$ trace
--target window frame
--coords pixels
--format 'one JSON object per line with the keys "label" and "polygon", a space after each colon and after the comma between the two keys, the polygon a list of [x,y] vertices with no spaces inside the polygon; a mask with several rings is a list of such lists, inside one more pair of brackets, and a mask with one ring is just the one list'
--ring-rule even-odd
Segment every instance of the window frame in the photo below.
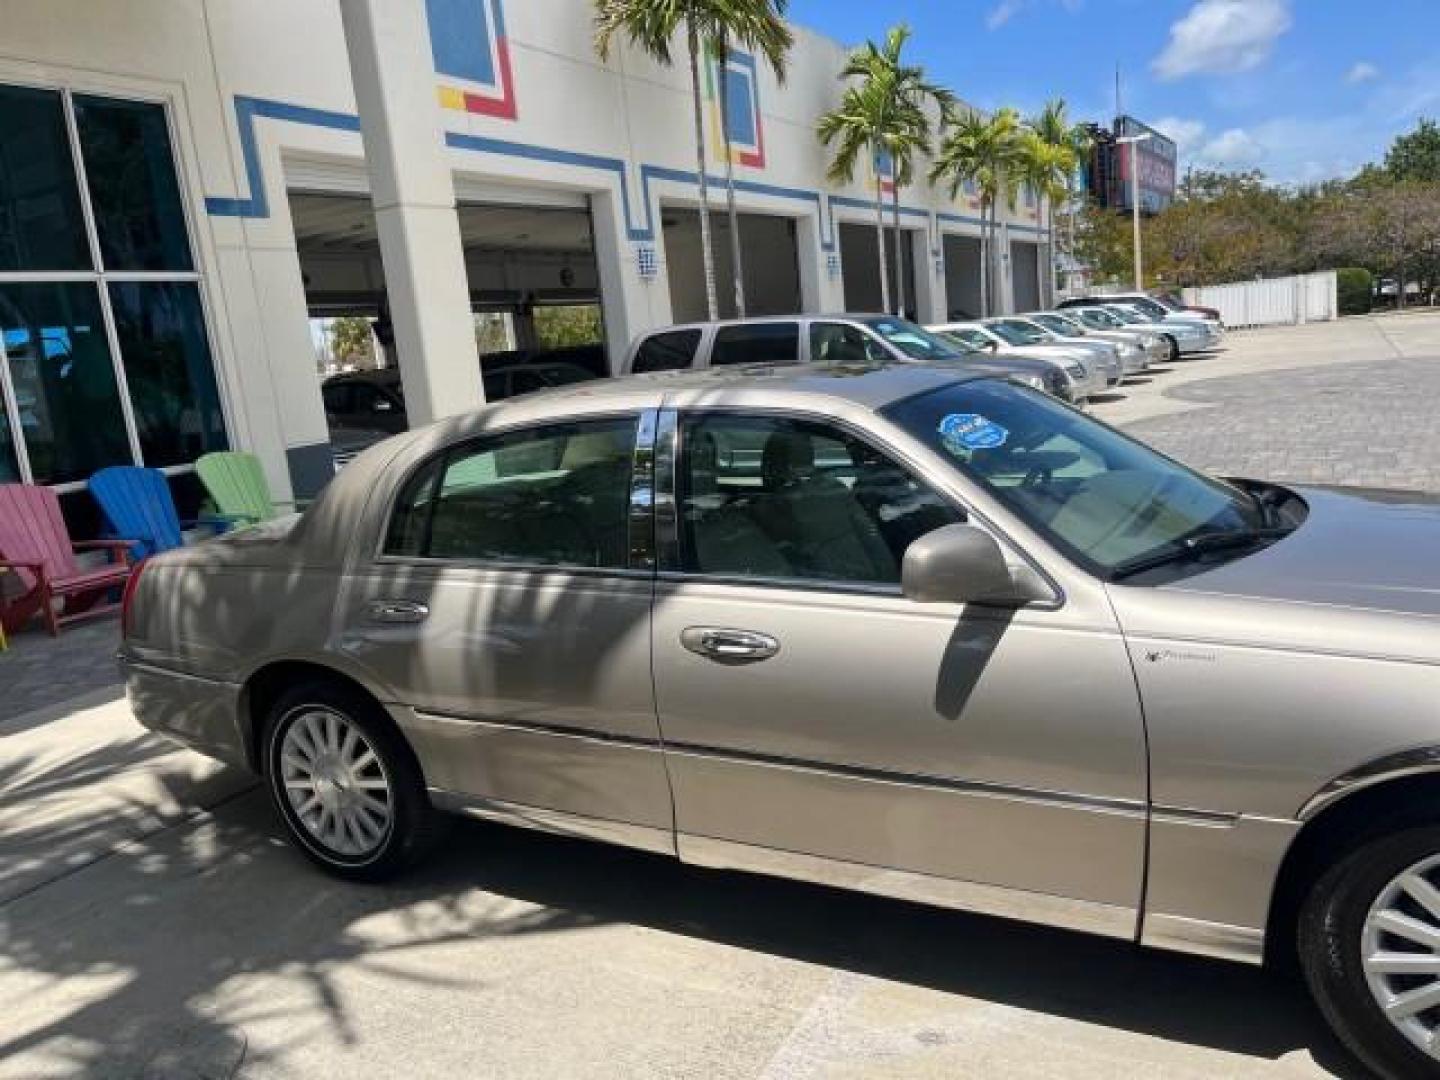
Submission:
{"label": "window frame", "polygon": [[[90,269],[67,271],[0,271],[0,284],[60,283],[87,284],[97,292],[131,460],[114,464],[146,465],[117,331],[109,284],[113,282],[160,283],[191,283],[197,289],[203,325],[228,444],[234,425],[228,387],[220,369],[217,334],[205,274],[206,255],[197,226],[190,174],[177,133],[176,106],[170,95],[128,86],[100,85],[80,79],[73,84],[29,78],[17,72],[0,70],[0,86],[49,91],[60,98],[69,152],[79,195],[82,222],[91,264]],[[192,267],[187,271],[132,271],[108,270],[104,263],[81,143],[74,100],[77,96],[156,106],[164,118]],[[0,337],[0,406],[8,414],[11,446],[21,483],[36,483],[25,441],[8,355]],[[78,480],[44,485],[62,496],[86,489],[88,481]],[[168,477],[194,473],[194,463],[158,467]]]}
{"label": "window frame", "polygon": [[715,574],[685,570],[681,559],[678,491],[687,456],[682,437],[685,419],[695,416],[785,420],[824,425],[855,439],[899,465],[959,515],[961,521],[985,528],[1032,566],[1035,561],[971,505],[933,477],[934,471],[897,447],[880,439],[875,432],[836,416],[799,409],[720,405],[662,410],[656,452],[655,532],[658,561],[658,580],[669,582],[702,582],[722,585],[864,596],[903,597],[901,584],[850,582],[812,578],[769,577],[758,575]]}
{"label": "window frame", "polygon": [[[621,409],[521,421],[498,427],[445,445],[430,452],[413,465],[407,466],[385,499],[384,512],[375,531],[371,563],[377,567],[400,565],[431,569],[465,569],[492,572],[542,573],[600,577],[653,578],[655,571],[654,548],[654,526],[656,423],[659,410],[653,407]],[[565,425],[599,423],[626,419],[635,423],[635,432],[631,455],[627,521],[627,565],[623,567],[600,567],[514,560],[402,554],[385,550],[401,497],[424,472],[439,463],[438,482],[453,455],[492,440],[524,432]]]}

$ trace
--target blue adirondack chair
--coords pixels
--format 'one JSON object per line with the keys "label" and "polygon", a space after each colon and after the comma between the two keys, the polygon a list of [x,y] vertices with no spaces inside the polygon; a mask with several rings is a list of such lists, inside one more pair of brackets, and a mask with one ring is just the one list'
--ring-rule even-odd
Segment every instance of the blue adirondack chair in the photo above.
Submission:
{"label": "blue adirondack chair", "polygon": [[114,466],[99,470],[89,479],[88,486],[106,518],[109,531],[114,535],[136,540],[130,554],[137,560],[184,545],[183,530],[200,525],[208,526],[218,533],[226,530],[231,522],[219,517],[208,517],[186,522],[180,520],[165,475],[157,469],[128,466]]}

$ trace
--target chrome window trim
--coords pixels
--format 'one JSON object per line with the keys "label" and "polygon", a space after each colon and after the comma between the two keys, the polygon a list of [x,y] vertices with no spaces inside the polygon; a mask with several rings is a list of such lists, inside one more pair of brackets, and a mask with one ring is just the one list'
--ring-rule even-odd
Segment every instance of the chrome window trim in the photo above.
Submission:
{"label": "chrome window trim", "polygon": [[[807,579],[746,578],[733,575],[713,575],[682,570],[679,562],[678,477],[684,455],[680,420],[691,414],[711,414],[789,419],[832,426],[866,443],[871,449],[893,459],[959,514],[963,521],[981,525],[1041,577],[1055,597],[1052,601],[1026,604],[1028,610],[1058,610],[1066,604],[1066,593],[1059,583],[1025,549],[950,485],[936,480],[936,471],[878,436],[876,432],[839,417],[799,409],[705,404],[665,410],[674,429],[670,436],[672,451],[664,458],[657,452],[657,488],[666,488],[665,513],[669,519],[665,526],[674,533],[660,547],[658,567],[663,580],[692,580],[869,595],[902,595],[899,585]],[[660,530],[662,502],[657,491],[657,535]]]}
{"label": "chrome window trim", "polygon": [[627,568],[652,573],[656,566],[656,547],[654,513],[655,479],[655,451],[659,412],[658,407],[642,411],[637,426],[633,450],[630,481]]}

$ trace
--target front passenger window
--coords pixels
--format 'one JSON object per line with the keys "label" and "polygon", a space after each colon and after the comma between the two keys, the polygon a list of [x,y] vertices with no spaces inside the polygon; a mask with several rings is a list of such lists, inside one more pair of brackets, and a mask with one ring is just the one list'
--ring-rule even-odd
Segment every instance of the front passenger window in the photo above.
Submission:
{"label": "front passenger window", "polygon": [[912,541],[938,527],[963,521],[962,514],[893,459],[847,431],[822,422],[788,418],[729,414],[694,414],[683,421],[679,492],[682,570],[718,576],[816,580],[840,584],[899,584],[903,555]]}
{"label": "front passenger window", "polygon": [[621,569],[627,566],[630,475],[636,428],[634,417],[561,424],[505,434],[456,447],[419,472],[400,494],[387,536],[385,554],[446,559],[510,562],[524,564]]}

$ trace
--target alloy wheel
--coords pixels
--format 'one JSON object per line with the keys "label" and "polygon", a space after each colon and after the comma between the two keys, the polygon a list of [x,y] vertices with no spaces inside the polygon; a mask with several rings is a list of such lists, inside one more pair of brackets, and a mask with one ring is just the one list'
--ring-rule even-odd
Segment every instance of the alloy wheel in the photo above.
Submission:
{"label": "alloy wheel", "polygon": [[394,798],[390,779],[378,754],[357,725],[344,715],[328,707],[308,706],[294,710],[287,719],[279,753],[279,780],[292,815],[312,840],[345,860],[360,860],[378,850],[390,835],[394,820]]}
{"label": "alloy wheel", "polygon": [[1398,874],[1380,891],[1365,917],[1361,938],[1361,958],[1368,987],[1383,1015],[1406,1039],[1436,1061],[1440,1061],[1440,883],[1440,856],[1430,856]]}

